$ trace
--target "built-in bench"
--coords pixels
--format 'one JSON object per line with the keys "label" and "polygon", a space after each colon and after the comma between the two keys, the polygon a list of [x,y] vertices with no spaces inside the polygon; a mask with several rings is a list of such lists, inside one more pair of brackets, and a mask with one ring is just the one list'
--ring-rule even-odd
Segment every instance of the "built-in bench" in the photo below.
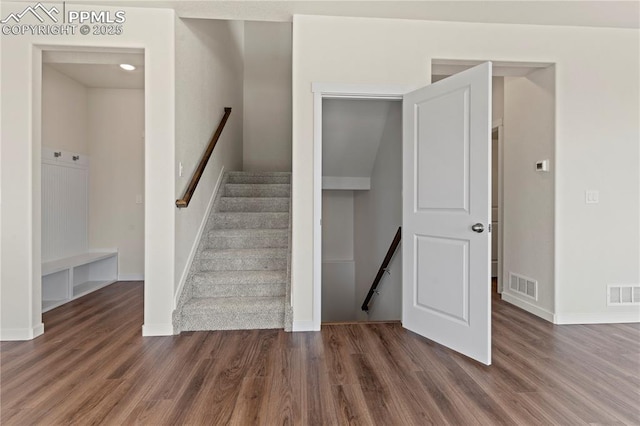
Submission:
{"label": "built-in bench", "polygon": [[42,312],[45,312],[117,281],[118,271],[118,251],[103,251],[88,252],[48,262],[42,263]]}

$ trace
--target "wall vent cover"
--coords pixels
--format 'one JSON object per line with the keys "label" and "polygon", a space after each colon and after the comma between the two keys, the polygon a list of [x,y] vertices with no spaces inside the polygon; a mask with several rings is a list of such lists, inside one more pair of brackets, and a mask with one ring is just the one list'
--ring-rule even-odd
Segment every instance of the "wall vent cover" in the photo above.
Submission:
{"label": "wall vent cover", "polygon": [[538,299],[538,282],[531,278],[518,274],[509,271],[509,288],[513,291],[520,294],[537,301]]}
{"label": "wall vent cover", "polygon": [[635,305],[640,305],[640,285],[628,284],[612,284],[607,286],[607,305],[610,306]]}

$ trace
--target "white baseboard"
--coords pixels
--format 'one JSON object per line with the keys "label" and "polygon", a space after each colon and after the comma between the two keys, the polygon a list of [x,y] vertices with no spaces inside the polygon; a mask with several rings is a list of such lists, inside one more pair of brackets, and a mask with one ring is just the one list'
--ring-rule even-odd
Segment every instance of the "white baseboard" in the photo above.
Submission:
{"label": "white baseboard", "polygon": [[502,299],[507,302],[516,306],[522,309],[547,321],[554,323],[554,314],[529,302],[511,294],[504,291],[501,294]]}
{"label": "white baseboard", "polygon": [[118,281],[144,281],[144,275],[142,274],[119,274],[118,277]]}
{"label": "white baseboard", "polygon": [[207,207],[196,236],[180,279],[178,287],[174,295],[174,302],[173,309],[177,307],[179,298],[182,292],[198,247],[212,208],[214,203],[223,178],[225,170],[224,165],[221,170]]}
{"label": "white baseboard", "polygon": [[44,325],[45,324],[41,323],[31,328],[11,329],[0,329],[0,341],[24,341],[31,340],[43,334],[44,332]]}
{"label": "white baseboard", "polygon": [[303,321],[295,321],[294,319],[292,326],[292,331],[295,332],[318,331],[320,330],[320,326],[316,327],[316,326],[313,320]]}
{"label": "white baseboard", "polygon": [[580,324],[601,324],[624,323],[640,323],[640,310],[636,310],[635,312],[631,311],[627,312],[608,312],[586,313],[566,313],[556,314],[554,323],[559,325]]}
{"label": "white baseboard", "polygon": [[165,324],[144,324],[142,327],[142,335],[146,337],[151,336],[169,336],[174,335],[174,331],[173,324],[169,323]]}

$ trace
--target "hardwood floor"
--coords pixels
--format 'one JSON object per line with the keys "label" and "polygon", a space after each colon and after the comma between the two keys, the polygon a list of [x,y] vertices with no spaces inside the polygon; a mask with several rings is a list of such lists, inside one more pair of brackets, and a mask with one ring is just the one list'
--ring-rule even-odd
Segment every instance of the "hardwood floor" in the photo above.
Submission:
{"label": "hardwood floor", "polygon": [[6,342],[1,344],[0,422],[4,425],[56,424],[243,425],[334,425],[349,424],[372,425],[471,425],[640,424],[640,325],[555,326],[496,299],[493,303],[493,365],[488,368],[403,329],[399,324],[324,325],[321,332],[291,333],[275,330],[251,331],[193,332],[171,337],[141,337],[143,289],[139,283],[118,283],[44,314],[46,334],[30,342]]}

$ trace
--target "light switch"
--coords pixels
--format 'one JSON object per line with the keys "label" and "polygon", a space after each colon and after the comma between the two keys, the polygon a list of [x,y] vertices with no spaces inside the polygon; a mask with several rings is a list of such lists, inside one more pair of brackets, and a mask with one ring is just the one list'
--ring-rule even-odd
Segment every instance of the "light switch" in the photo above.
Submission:
{"label": "light switch", "polygon": [[179,177],[182,177],[183,173],[183,167],[182,162],[179,162],[178,173]]}
{"label": "light switch", "polygon": [[136,195],[136,204],[142,204],[143,200],[142,195]]}
{"label": "light switch", "polygon": [[586,190],[585,193],[585,203],[588,204],[598,204],[599,202],[599,191],[597,190]]}

